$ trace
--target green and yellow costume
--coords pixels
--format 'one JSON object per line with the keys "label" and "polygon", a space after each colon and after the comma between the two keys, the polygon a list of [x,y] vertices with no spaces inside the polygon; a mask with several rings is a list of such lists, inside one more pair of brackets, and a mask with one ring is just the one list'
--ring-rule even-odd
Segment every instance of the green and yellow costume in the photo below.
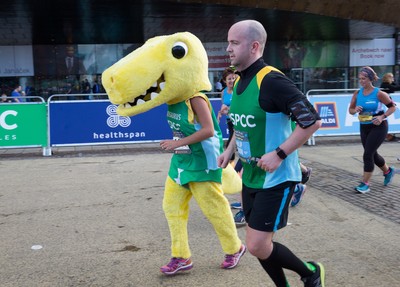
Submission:
{"label": "green and yellow costume", "polygon": [[212,224],[219,238],[224,254],[234,254],[240,249],[241,245],[225,193],[235,193],[241,191],[241,180],[230,164],[227,169],[222,169],[217,166],[217,156],[222,152],[223,146],[221,132],[208,99],[201,91],[211,90],[211,85],[208,78],[208,61],[206,52],[200,40],[193,34],[186,32],[165,36],[159,36],[148,40],[145,44],[128,55],[103,72],[102,79],[105,88],[112,103],[119,105],[117,111],[122,116],[132,116],[145,112],[164,103],[168,105],[167,120],[173,132],[174,140],[191,135],[201,128],[197,120],[190,103],[190,99],[194,97],[202,97],[208,104],[214,125],[214,136],[184,148],[179,148],[172,157],[164,192],[163,207],[168,223],[171,235],[172,257],[178,257],[187,258],[191,256],[189,245],[187,228],[189,213],[189,202],[191,198],[195,198],[202,211]]}

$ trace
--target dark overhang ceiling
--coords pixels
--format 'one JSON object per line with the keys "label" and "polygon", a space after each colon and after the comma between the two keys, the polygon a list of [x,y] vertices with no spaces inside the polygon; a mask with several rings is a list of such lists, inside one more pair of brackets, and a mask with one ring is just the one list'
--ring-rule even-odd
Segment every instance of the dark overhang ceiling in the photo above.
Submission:
{"label": "dark overhang ceiling", "polygon": [[[140,1],[126,0],[17,0],[0,0],[0,45],[45,44],[86,43],[141,43],[153,36],[174,33],[180,31],[190,31],[206,42],[217,42],[226,41],[227,30],[234,22],[244,19],[256,19],[263,23],[268,33],[268,39],[273,41],[298,40],[333,40],[366,39],[393,37],[400,24],[400,19],[397,15],[400,1],[377,1],[373,0],[355,1],[316,1],[294,0],[269,1],[239,0],[201,1],[179,0],[144,0]],[[383,20],[375,23],[365,21],[378,21],[376,19]],[[382,10],[387,12],[384,19]],[[395,9],[397,17],[392,17]]]}
{"label": "dark overhang ceiling", "polygon": [[292,0],[273,0],[221,0],[217,1],[211,0],[180,0],[179,2],[191,3],[214,4],[216,2],[221,5],[227,5],[231,6],[264,9],[280,10],[294,12],[303,12],[318,15],[328,16],[342,19],[372,22],[385,24],[396,28],[400,28],[400,19],[399,14],[400,4],[400,0],[382,0],[378,1],[374,0]]}

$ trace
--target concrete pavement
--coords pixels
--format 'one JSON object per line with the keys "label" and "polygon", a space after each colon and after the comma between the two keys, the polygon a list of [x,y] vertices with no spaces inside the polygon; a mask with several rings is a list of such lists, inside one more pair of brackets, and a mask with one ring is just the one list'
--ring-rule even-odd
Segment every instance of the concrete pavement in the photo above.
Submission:
{"label": "concrete pavement", "polygon": [[[29,286],[231,286],[274,286],[254,257],[247,253],[234,270],[220,270],[219,265],[224,257],[214,230],[193,200],[191,206],[189,237],[193,255],[194,267],[191,271],[168,278],[159,272],[159,267],[169,261],[169,232],[161,207],[163,187],[169,163],[170,154],[160,152],[155,143],[124,146],[54,148],[52,157],[42,157],[40,149],[0,150],[0,287]],[[353,187],[358,184],[362,170],[362,148],[357,138],[316,139],[316,146],[302,146],[300,156],[305,164],[314,169],[304,198],[300,205],[291,209],[289,219],[290,225],[277,233],[276,240],[285,244],[302,259],[321,261],[326,269],[326,286],[340,286],[391,287],[400,285],[400,174],[395,177],[391,186],[383,187],[383,176],[375,170],[370,193],[363,195],[354,193]],[[400,143],[384,143],[380,151],[390,165],[399,167]],[[288,271],[287,275],[291,286],[304,286],[295,274]],[[240,238],[245,239],[245,228],[237,228]],[[229,195],[229,201],[236,201],[236,195]]]}

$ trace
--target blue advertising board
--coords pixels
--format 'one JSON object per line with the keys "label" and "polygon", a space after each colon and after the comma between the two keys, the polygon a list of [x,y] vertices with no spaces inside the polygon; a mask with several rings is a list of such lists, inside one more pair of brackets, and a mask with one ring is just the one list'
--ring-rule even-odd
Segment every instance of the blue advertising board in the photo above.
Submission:
{"label": "blue advertising board", "polygon": [[116,112],[117,106],[112,104],[107,100],[98,100],[94,101],[62,101],[49,103],[49,116],[50,146],[61,145],[94,144],[109,143],[149,142],[172,137],[171,131],[166,120],[166,105],[159,106],[148,112],[131,117],[127,117],[119,116]]}
{"label": "blue advertising board", "polygon": [[[48,106],[49,112],[49,132],[50,146],[93,144],[99,144],[145,142],[159,141],[163,139],[172,138],[172,133],[169,127],[166,119],[167,107],[165,104],[141,114],[130,117],[119,116],[116,112],[116,105],[111,104],[108,100],[90,100],[86,101],[50,101]],[[221,129],[225,138],[227,137],[227,131],[225,119],[221,119]],[[216,99],[211,101],[214,110],[218,111],[222,101]]]}
{"label": "blue advertising board", "polygon": [[[348,110],[351,100],[352,94],[327,94],[325,95],[317,95],[309,96],[309,99],[319,113],[322,121],[322,125],[320,129],[315,132],[314,136],[354,135],[359,134],[359,121],[357,115],[353,115],[349,114]],[[397,105],[395,113],[388,117],[389,128],[389,132],[394,133],[400,133],[400,94],[392,94],[391,96]]]}

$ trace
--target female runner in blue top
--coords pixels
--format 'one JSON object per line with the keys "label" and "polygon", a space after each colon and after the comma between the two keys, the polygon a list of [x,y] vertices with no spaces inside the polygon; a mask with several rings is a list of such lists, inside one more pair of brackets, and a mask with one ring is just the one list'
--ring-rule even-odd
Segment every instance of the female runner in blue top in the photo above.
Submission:
{"label": "female runner in blue top", "polygon": [[[359,90],[355,91],[351,100],[349,108],[349,113],[353,115],[357,113],[360,123],[360,136],[364,151],[363,155],[364,169],[362,181],[355,189],[358,192],[365,193],[370,191],[370,180],[372,176],[374,168],[374,164],[380,168],[383,172],[384,178],[384,185],[387,186],[391,181],[394,175],[394,169],[388,166],[382,156],[378,154],[378,149],[385,139],[388,129],[387,117],[396,111],[396,106],[388,94],[373,86],[373,82],[378,79],[377,75],[371,67],[362,67],[359,73],[359,80],[361,87]],[[382,105],[386,105],[387,109],[385,112]]]}

